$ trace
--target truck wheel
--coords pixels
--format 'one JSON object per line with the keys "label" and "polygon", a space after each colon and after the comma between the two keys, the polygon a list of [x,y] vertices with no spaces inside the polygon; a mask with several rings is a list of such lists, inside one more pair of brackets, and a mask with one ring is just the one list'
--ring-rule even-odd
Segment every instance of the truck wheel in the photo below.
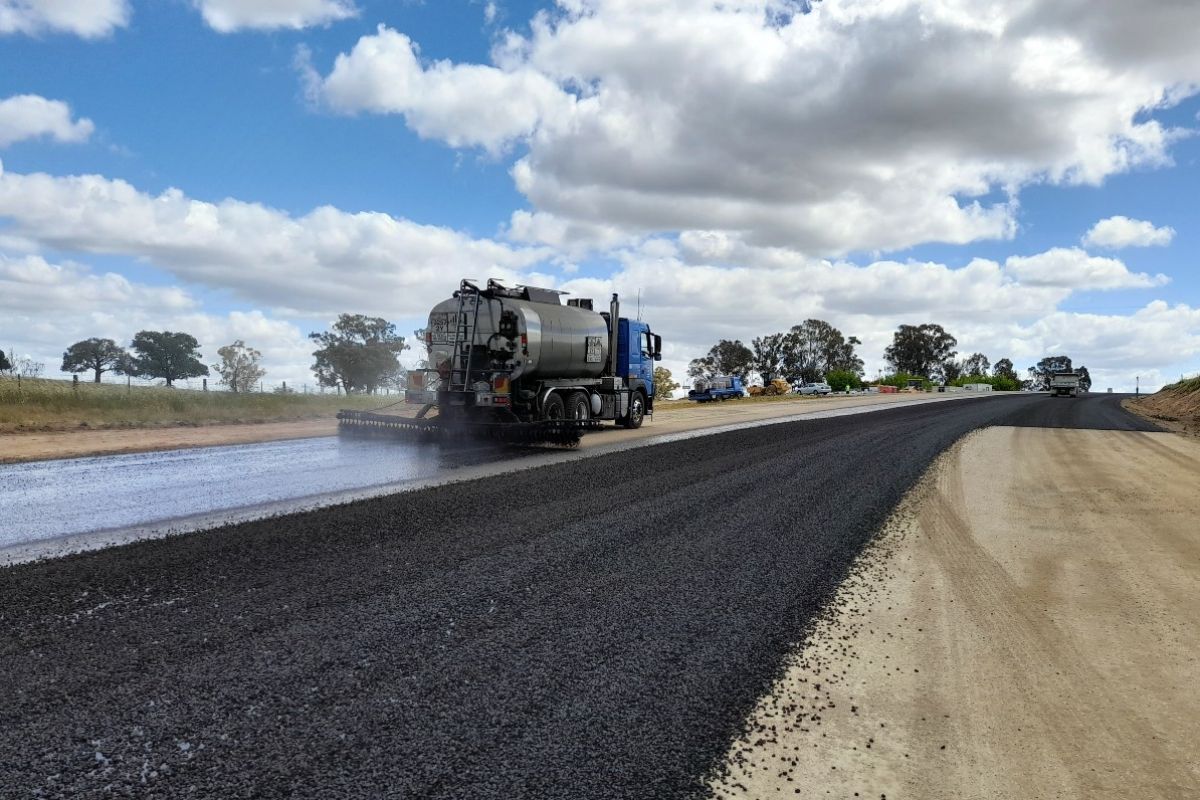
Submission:
{"label": "truck wheel", "polygon": [[542,416],[543,420],[562,420],[566,418],[565,405],[562,396],[556,392],[551,392],[543,403]]}
{"label": "truck wheel", "polygon": [[628,429],[635,429],[640,428],[644,420],[645,410],[645,395],[640,391],[636,391],[631,395],[629,414],[624,418],[623,423],[624,427]]}
{"label": "truck wheel", "polygon": [[589,395],[585,392],[575,392],[568,397],[566,404],[566,418],[571,420],[584,421],[590,419],[591,413],[591,403]]}

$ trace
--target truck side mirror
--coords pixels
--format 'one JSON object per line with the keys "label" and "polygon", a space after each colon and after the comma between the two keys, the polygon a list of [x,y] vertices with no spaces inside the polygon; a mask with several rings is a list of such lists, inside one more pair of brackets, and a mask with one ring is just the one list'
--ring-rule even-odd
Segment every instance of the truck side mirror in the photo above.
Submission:
{"label": "truck side mirror", "polygon": [[653,359],[656,361],[662,361],[662,338],[658,335],[653,335]]}

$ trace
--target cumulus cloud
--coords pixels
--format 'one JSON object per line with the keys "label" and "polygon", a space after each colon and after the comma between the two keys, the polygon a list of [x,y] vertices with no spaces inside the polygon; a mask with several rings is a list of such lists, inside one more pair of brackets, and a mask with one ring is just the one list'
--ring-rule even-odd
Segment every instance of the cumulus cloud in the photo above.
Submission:
{"label": "cumulus cloud", "polygon": [[376,212],[350,213],[326,205],[299,217],[255,203],[227,199],[215,204],[192,199],[176,188],[151,196],[122,181],[91,175],[63,177],[6,172],[0,164],[0,220],[9,220],[8,234],[18,240],[69,252],[124,255],[150,262],[186,282],[227,291],[250,302],[307,316],[323,316],[353,309],[391,317],[424,314],[435,299],[441,299],[460,278],[492,275],[514,280],[548,256],[544,249],[519,249],[438,226],[424,225]]}
{"label": "cumulus cloud", "polygon": [[[790,328],[808,318],[824,319],[864,342],[860,350],[870,377],[886,367],[881,356],[899,324],[940,323],[957,337],[962,354],[981,350],[994,360],[1010,357],[1020,370],[1052,352],[1066,352],[1085,365],[1116,370],[1138,365],[1143,371],[1185,365],[1200,356],[1200,310],[1150,303],[1138,314],[1095,317],[1062,311],[1060,306],[1078,290],[1147,286],[1146,277],[1131,272],[1119,262],[1089,265],[1087,253],[1057,249],[1033,256],[996,261],[979,258],[957,268],[934,262],[877,260],[862,265],[847,261],[808,258],[788,249],[756,247],[721,233],[692,231],[673,241],[659,238],[619,252],[620,267],[609,277],[572,278],[557,285],[577,296],[603,297],[616,290],[628,301],[640,292],[644,316],[665,339],[665,365],[677,375],[685,374],[687,363],[722,338],[749,340],[754,337]],[[1130,339],[1110,361],[1104,331],[1111,327]],[[1067,276],[1046,280],[1047,265],[1065,266]],[[1126,385],[1115,372],[1107,377],[1118,387]]]}
{"label": "cumulus cloud", "polygon": [[1158,227],[1147,221],[1133,219],[1123,216],[1114,216],[1097,222],[1082,239],[1084,245],[1116,249],[1133,246],[1165,246],[1170,244],[1176,232],[1169,226]]}
{"label": "cumulus cloud", "polygon": [[1134,166],[1166,164],[1175,133],[1144,114],[1195,92],[1200,83],[1200,52],[1184,32],[1200,28],[1200,5],[1189,3],[1128,4],[1122,0],[1033,0],[1005,5],[986,0],[828,0],[813,4],[769,0],[633,2],[629,0],[566,0],[534,18],[528,38],[510,32],[495,48],[491,64],[420,63],[414,43],[384,27],[339,58],[321,87],[326,101],[340,110],[403,114],[414,130],[456,146],[495,148],[519,139],[528,149],[512,169],[516,185],[529,199],[550,235],[615,227],[635,236],[702,228],[736,233],[757,244],[784,245],[817,254],[898,249],[928,241],[959,243],[1013,235],[1020,187],[1038,181],[1093,184]]}
{"label": "cumulus cloud", "polygon": [[1143,288],[1163,285],[1169,282],[1167,276],[1160,274],[1153,276],[1143,273],[1132,273],[1121,260],[1093,256],[1077,248],[1055,248],[1043,253],[1027,257],[1009,257],[1005,263],[1005,270],[1024,285],[1035,286],[1056,286],[1084,290],[1098,290],[1128,288]]}
{"label": "cumulus cloud", "polygon": [[215,314],[204,311],[201,303],[181,288],[143,285],[112,272],[100,274],[80,263],[52,263],[39,256],[0,256],[0,346],[44,363],[48,377],[57,374],[62,352],[72,343],[89,337],[110,338],[125,346],[138,330],[183,330],[197,337],[206,364],[216,363],[218,348],[240,338],[261,351],[270,384],[285,380],[294,386],[314,382],[310,370],[312,346],[302,331],[290,321],[275,318],[259,310]]}
{"label": "cumulus cloud", "polygon": [[85,38],[96,38],[109,35],[115,29],[124,27],[129,23],[130,9],[128,0],[0,0],[0,34],[16,33],[34,35],[50,32],[70,33]]}
{"label": "cumulus cloud", "polygon": [[206,23],[215,30],[222,33],[229,33],[246,29],[275,29],[280,28],[299,29],[327,24],[357,16],[359,11],[350,0],[194,0]]}
{"label": "cumulus cloud", "polygon": [[331,74],[310,88],[332,108],[344,112],[368,111],[403,114],[411,127],[423,137],[441,139],[454,146],[480,146],[495,153],[514,139],[530,135],[540,119],[566,109],[573,100],[552,81],[536,71],[522,66],[511,71],[483,65],[454,65],[447,61],[421,62],[417,47],[407,36],[381,25],[375,35],[362,37],[349,54],[338,55]]}
{"label": "cumulus cloud", "polygon": [[65,309],[84,313],[106,307],[117,313],[123,308],[156,308],[168,313],[195,309],[196,302],[182,290],[175,287],[153,287],[136,284],[116,273],[95,274],[85,267],[76,263],[54,264],[37,255],[14,257],[0,254],[0,307],[11,313],[24,312],[40,314],[56,309]]}
{"label": "cumulus cloud", "polygon": [[1068,312],[1056,312],[1018,330],[1015,337],[1023,346],[1028,363],[1018,361],[1018,367],[1028,366],[1047,353],[1065,353],[1071,355],[1075,363],[1089,366],[1096,390],[1132,391],[1139,376],[1142,391],[1153,390],[1162,384],[1176,380],[1182,373],[1194,374],[1200,357],[1200,308],[1155,300],[1127,315]]}
{"label": "cumulus cloud", "polygon": [[43,137],[62,142],[74,143],[86,141],[95,129],[91,120],[85,118],[73,120],[69,106],[61,101],[51,100],[35,95],[17,95],[0,101],[0,149],[19,141]]}
{"label": "cumulus cloud", "polygon": [[[562,288],[576,296],[604,297],[617,290],[629,304],[640,292],[644,316],[666,340],[666,365],[682,375],[687,363],[721,338],[749,338],[787,328],[813,316],[860,337],[869,375],[882,366],[881,356],[897,324],[939,322],[959,338],[961,351],[1013,358],[1021,368],[1050,352],[1066,352],[1086,364],[1172,371],[1197,354],[1197,310],[1153,302],[1137,314],[1094,317],[1061,311],[1062,303],[1079,291],[1151,288],[1167,279],[1133,271],[1118,259],[1095,257],[1076,247],[999,260],[977,258],[960,267],[925,261],[878,259],[862,264],[848,260],[812,258],[788,247],[761,246],[722,230],[693,230],[631,242],[617,237],[608,257],[614,266],[607,277],[584,277],[559,265],[547,270],[554,251],[511,246],[376,213],[353,214],[325,206],[300,217],[243,200],[198,201],[175,189],[151,196],[124,182],[93,175],[65,177],[0,171],[0,221],[7,223],[0,246],[23,252],[0,262],[0,334],[53,350],[87,335],[131,336],[128,327],[186,327],[212,349],[240,337],[264,350],[278,348],[271,369],[290,381],[307,380],[308,346],[295,324],[280,317],[325,321],[342,311],[363,311],[414,325],[464,277],[489,278]],[[142,286],[115,275],[97,275],[71,264],[50,264],[38,252],[44,250],[136,258],[165,271],[184,284],[209,286],[265,309],[246,316],[207,313],[184,289]],[[1107,328],[1133,338],[1126,348],[1105,356]],[[602,239],[609,232],[594,229],[587,235]]]}

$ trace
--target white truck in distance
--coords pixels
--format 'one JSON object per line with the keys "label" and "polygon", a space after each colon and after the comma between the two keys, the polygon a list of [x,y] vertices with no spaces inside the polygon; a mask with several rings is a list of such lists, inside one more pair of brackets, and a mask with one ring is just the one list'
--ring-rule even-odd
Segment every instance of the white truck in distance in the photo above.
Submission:
{"label": "white truck in distance", "polygon": [[1080,388],[1081,374],[1073,372],[1062,372],[1051,375],[1049,386],[1049,390],[1052,397],[1064,396],[1077,397]]}

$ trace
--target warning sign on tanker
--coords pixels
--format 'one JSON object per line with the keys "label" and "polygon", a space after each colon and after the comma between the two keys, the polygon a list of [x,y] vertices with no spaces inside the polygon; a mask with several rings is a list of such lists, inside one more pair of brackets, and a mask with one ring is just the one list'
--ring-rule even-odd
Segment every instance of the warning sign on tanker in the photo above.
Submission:
{"label": "warning sign on tanker", "polygon": [[596,336],[586,337],[586,363],[601,363],[603,359],[603,345],[602,347],[603,338]]}
{"label": "warning sign on tanker", "polygon": [[431,342],[444,344],[453,343],[455,312],[438,312],[430,314],[429,321],[429,333]]}

